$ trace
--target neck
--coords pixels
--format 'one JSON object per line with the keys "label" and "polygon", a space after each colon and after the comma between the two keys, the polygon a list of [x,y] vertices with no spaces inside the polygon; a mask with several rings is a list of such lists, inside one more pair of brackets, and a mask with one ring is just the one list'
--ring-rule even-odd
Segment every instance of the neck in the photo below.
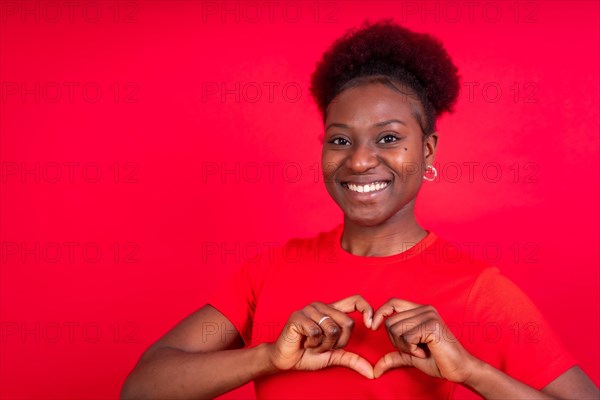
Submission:
{"label": "neck", "polygon": [[344,250],[352,254],[360,256],[368,256],[383,257],[398,254],[413,246],[421,240],[427,235],[427,231],[420,226],[416,220],[413,209],[400,211],[399,213],[382,224],[374,226],[367,226],[359,225],[345,217],[344,220],[344,229],[341,240],[341,245]]}

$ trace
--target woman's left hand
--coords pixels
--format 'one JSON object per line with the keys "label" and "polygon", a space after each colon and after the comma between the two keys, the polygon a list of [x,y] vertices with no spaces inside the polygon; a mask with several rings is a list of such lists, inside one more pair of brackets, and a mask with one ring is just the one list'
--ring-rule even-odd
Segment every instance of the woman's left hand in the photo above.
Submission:
{"label": "woman's left hand", "polygon": [[390,369],[408,366],[417,368],[428,375],[463,384],[469,377],[480,361],[467,352],[446,325],[434,307],[427,305],[420,305],[407,301],[393,298],[388,301],[375,312],[371,329],[376,330],[384,323],[391,342],[398,351],[386,354],[375,364],[373,377],[377,378]]}

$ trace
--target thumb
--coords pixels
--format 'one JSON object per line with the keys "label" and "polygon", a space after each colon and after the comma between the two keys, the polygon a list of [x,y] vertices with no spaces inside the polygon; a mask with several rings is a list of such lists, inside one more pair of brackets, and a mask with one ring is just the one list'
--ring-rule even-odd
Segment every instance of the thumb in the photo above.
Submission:
{"label": "thumb", "polygon": [[335,349],[331,350],[331,354],[327,366],[340,366],[348,368],[353,370],[359,373],[369,379],[373,379],[373,367],[367,360],[360,356],[354,353],[346,351],[342,349]]}
{"label": "thumb", "polygon": [[388,353],[379,359],[374,368],[373,374],[374,378],[378,378],[383,375],[387,371],[395,368],[402,367],[414,367],[413,358],[410,354],[397,352]]}

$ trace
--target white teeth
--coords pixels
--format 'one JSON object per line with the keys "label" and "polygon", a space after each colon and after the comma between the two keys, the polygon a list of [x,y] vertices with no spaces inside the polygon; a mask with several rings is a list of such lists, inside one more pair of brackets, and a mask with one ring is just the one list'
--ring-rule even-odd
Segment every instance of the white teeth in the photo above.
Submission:
{"label": "white teeth", "polygon": [[348,183],[347,186],[351,191],[353,191],[361,193],[367,193],[381,190],[388,186],[389,182],[376,182],[378,183],[374,183],[363,185],[357,185]]}

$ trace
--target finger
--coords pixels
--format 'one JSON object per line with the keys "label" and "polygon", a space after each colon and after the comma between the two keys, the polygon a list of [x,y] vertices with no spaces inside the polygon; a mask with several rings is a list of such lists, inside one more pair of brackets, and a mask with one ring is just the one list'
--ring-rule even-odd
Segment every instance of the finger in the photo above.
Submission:
{"label": "finger", "polygon": [[[412,324],[416,326],[420,324],[425,320],[438,318],[439,316],[436,309],[429,305],[410,309],[412,310],[402,311],[389,317],[385,319],[384,323],[387,331],[389,331],[390,327],[395,325],[399,322],[405,321],[408,324]],[[409,330],[408,326],[405,330]]]}
{"label": "finger", "polygon": [[[407,319],[401,320],[387,327],[387,331],[393,344],[399,351],[410,354],[419,358],[428,358],[428,350],[427,345],[440,339],[441,325],[437,319],[431,317],[431,314],[426,312]],[[389,323],[386,320],[386,325]]]}
{"label": "finger", "polygon": [[430,305],[420,306],[419,307],[404,311],[401,311],[386,318],[384,321],[386,328],[388,328],[398,322],[403,320],[414,319],[416,316],[421,315],[423,320],[433,318],[439,316],[436,309]]}
{"label": "finger", "polygon": [[366,327],[371,328],[374,311],[372,307],[362,296],[358,295],[354,295],[349,297],[330,304],[330,306],[338,310],[347,314],[356,311],[358,311],[363,314],[363,320]]}
{"label": "finger", "polygon": [[[335,319],[327,313],[332,310],[327,310],[315,303],[314,303],[302,309],[302,313],[308,318],[314,322],[321,331],[323,336],[319,346],[321,347],[321,351],[326,351],[332,349],[336,344],[342,332],[342,328],[337,324]],[[350,318],[345,315],[344,315],[345,318]],[[318,306],[323,310],[319,310]],[[340,316],[334,316],[338,318]]]}
{"label": "finger", "polygon": [[323,339],[323,333],[320,327],[316,323],[316,322],[309,318],[301,312],[293,313],[293,315],[288,323],[284,332],[284,338],[285,342],[292,344],[304,343],[304,347],[308,348],[317,347],[320,345]]}
{"label": "finger", "polygon": [[343,312],[323,303],[316,302],[311,305],[321,314],[329,316],[331,319],[324,320],[320,325],[326,334],[327,334],[326,330],[330,329],[330,325],[335,323],[340,329],[340,331],[336,338],[337,341],[333,347],[338,348],[342,348],[346,346],[348,342],[355,323],[353,319]]}
{"label": "finger", "polygon": [[304,348],[315,348],[313,349],[319,348],[322,344],[324,340],[324,336],[321,332],[316,334],[307,336],[304,343]]}
{"label": "finger", "polygon": [[365,359],[357,354],[340,349],[336,349],[331,351],[328,366],[340,366],[345,367],[351,369],[368,378],[369,379],[373,379],[373,368],[371,364]]}
{"label": "finger", "polygon": [[381,325],[385,318],[397,313],[414,309],[421,307],[421,305],[404,300],[392,298],[379,308],[374,314],[371,329],[376,330]]}
{"label": "finger", "polygon": [[374,378],[378,378],[384,374],[387,371],[395,368],[408,366],[410,367],[415,366],[410,355],[403,353],[396,352],[388,353],[378,360],[373,369]]}

